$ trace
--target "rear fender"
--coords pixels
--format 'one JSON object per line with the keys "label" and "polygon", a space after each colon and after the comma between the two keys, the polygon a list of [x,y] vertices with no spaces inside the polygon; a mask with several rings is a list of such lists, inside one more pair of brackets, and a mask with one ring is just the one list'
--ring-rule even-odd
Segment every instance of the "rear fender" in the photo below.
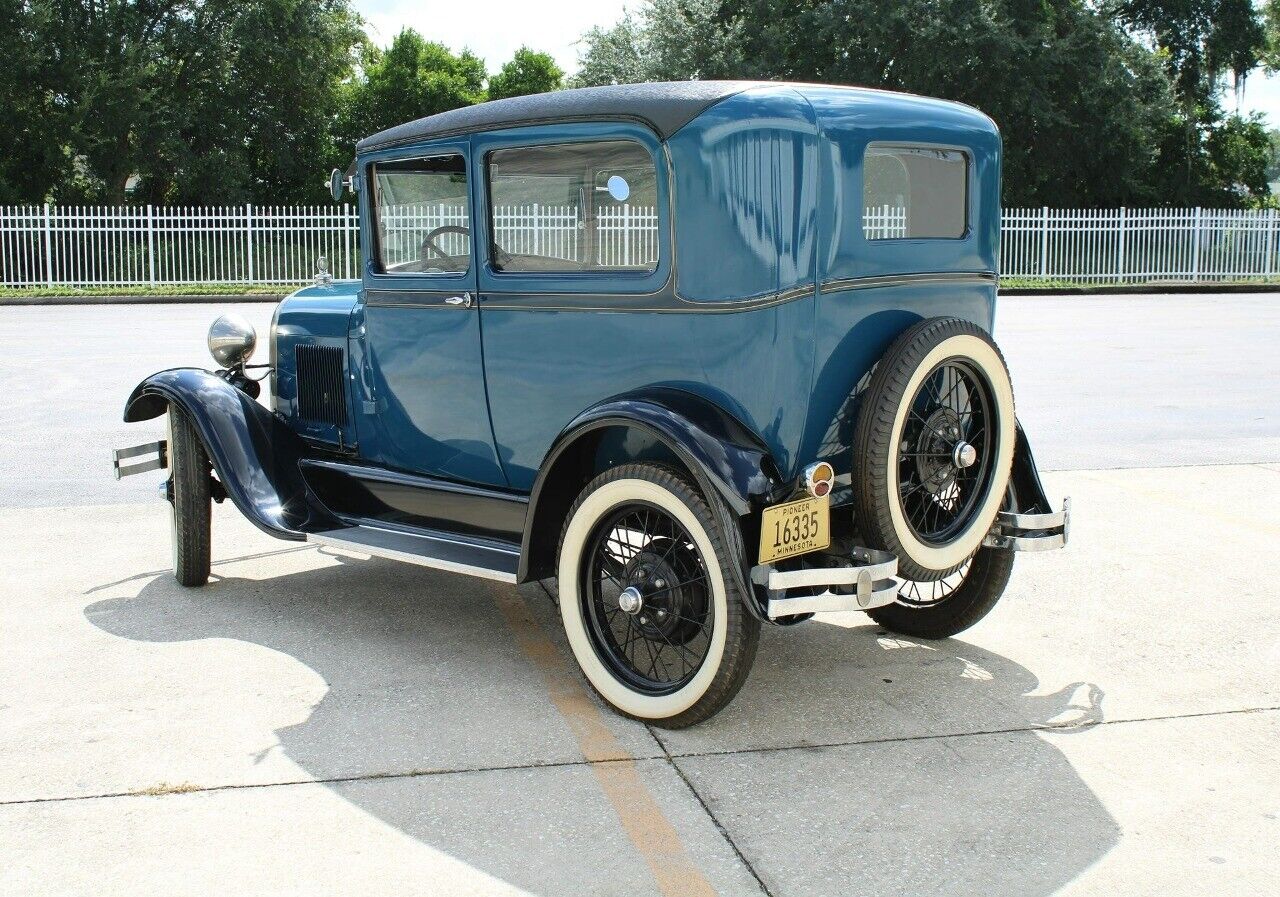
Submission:
{"label": "rear fender", "polygon": [[162,371],[141,381],[126,402],[124,420],[131,423],[152,419],[166,413],[171,402],[185,411],[199,433],[213,467],[228,496],[243,515],[268,534],[284,539],[303,540],[306,532],[336,526],[337,522],[309,493],[297,463],[305,452],[305,443],[281,421],[252,398],[214,373],[194,367]]}
{"label": "rear fender", "polygon": [[691,473],[704,495],[718,495],[724,501],[711,503],[731,543],[731,567],[737,575],[739,590],[753,613],[763,613],[752,602],[747,555],[743,543],[740,519],[766,504],[778,489],[782,477],[766,445],[733,416],[699,396],[672,388],[653,388],[607,401],[581,414],[564,429],[544,459],[531,494],[522,546],[519,582],[553,576],[560,531],[569,508],[598,466],[598,451],[603,433],[620,428],[638,431],[663,447]]}
{"label": "rear fender", "polygon": [[1010,480],[1010,501],[1013,506],[1010,510],[1020,514],[1038,514],[1051,512],[1053,508],[1043,486],[1029,442],[1021,423],[1015,420],[1015,447]]}

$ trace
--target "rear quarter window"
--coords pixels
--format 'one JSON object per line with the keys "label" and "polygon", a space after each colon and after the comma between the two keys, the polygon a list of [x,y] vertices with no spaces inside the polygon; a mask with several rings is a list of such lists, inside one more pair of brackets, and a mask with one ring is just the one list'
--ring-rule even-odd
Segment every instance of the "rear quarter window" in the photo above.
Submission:
{"label": "rear quarter window", "polygon": [[962,239],[968,228],[968,207],[969,157],[965,152],[949,148],[872,143],[867,146],[863,162],[863,234],[869,240],[918,239]]}

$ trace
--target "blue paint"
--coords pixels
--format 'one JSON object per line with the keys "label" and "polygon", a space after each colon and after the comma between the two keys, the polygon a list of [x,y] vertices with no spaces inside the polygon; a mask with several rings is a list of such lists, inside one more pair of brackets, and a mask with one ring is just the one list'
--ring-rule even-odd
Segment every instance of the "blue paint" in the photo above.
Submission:
{"label": "blue paint", "polygon": [[[732,415],[765,446],[784,479],[819,457],[848,472],[856,387],[897,334],[919,318],[951,314],[990,328],[993,319],[999,219],[1000,137],[989,118],[970,108],[938,100],[850,88],[771,84],[754,87],[712,106],[664,142],[640,124],[623,121],[544,124],[380,150],[357,159],[362,173],[374,161],[457,151],[468,158],[474,263],[466,275],[388,277],[373,268],[369,188],[361,192],[363,283],[302,290],[281,305],[276,406],[302,435],[357,447],[359,458],[378,465],[528,492],[565,427],[595,406],[658,387],[680,390]],[[631,139],[651,155],[657,172],[660,261],[653,273],[502,274],[490,265],[485,158],[493,149],[528,143]],[[862,226],[863,152],[871,141],[959,148],[969,156],[968,229],[960,239],[866,240]],[[291,347],[306,342],[346,346],[352,432],[325,432],[297,418]],[[868,282],[872,279],[924,274],[955,275],[952,281]],[[475,308],[441,308],[443,296],[473,291]],[[425,307],[388,307],[402,299]]]}

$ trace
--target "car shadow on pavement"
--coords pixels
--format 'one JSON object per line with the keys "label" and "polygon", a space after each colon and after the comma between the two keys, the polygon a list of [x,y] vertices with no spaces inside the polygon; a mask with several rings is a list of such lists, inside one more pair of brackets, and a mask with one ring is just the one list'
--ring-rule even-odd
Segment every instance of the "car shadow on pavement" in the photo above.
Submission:
{"label": "car shadow on pavement", "polygon": [[[683,732],[660,732],[610,715],[610,726],[634,755],[672,762],[773,893],[980,893],[1028,896],[1051,894],[1106,854],[1119,840],[1118,826],[1060,750],[1034,730],[1081,731],[1101,720],[1101,690],[1087,682],[1044,688],[1033,672],[1005,657],[955,639],[929,644],[890,635],[869,622],[850,626],[819,623],[765,630],[753,675],[734,703],[710,722]],[[589,776],[570,776],[582,754],[535,668],[523,654],[494,599],[505,587],[383,561],[337,558],[327,566],[265,579],[220,578],[203,589],[182,589],[166,574],[149,581],[135,596],[99,600],[84,611],[89,622],[112,635],[150,643],[230,638],[282,652],[322,676],[328,691],[301,723],[277,728],[278,751],[358,807],[422,842],[518,887],[545,892],[544,870],[556,863],[589,894],[601,868],[600,852],[575,847],[575,826],[585,841],[616,841],[626,855],[626,834],[601,830],[599,819],[615,819]],[[533,614],[576,675],[552,602],[539,589],[524,589]],[[616,860],[608,893],[641,893],[653,888],[642,866]],[[257,694],[233,696],[227,710],[270,693],[274,684],[263,681]]]}

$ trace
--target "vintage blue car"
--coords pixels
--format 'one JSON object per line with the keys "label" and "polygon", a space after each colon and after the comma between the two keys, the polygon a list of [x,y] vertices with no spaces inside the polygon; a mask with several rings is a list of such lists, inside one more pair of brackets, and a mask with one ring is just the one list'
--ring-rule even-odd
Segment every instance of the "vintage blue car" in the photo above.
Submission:
{"label": "vintage blue car", "polygon": [[[167,467],[162,492],[173,510],[174,572],[184,586],[205,584],[210,570],[210,502],[227,498],[265,533],[512,583],[555,578],[566,637],[587,680],[619,712],[666,727],[690,726],[730,702],[749,674],[762,624],[795,624],[823,611],[866,611],[881,627],[920,638],[948,637],[987,614],[1008,583],[1014,551],[1062,547],[1067,538],[1067,508],[1050,506],[1017,419],[1009,374],[991,335],[996,300],[1001,138],[989,117],[961,104],[876,90],[778,83],[692,82],[591,88],[503,100],[427,117],[363,139],[349,171],[333,173],[335,199],[349,186],[359,201],[362,278],[338,282],[323,274],[276,309],[268,365],[248,365],[256,335],[235,316],[215,321],[208,341],[221,370],[172,369],[147,377],[126,401],[126,422],[168,416],[169,439],[116,452],[116,475]],[[269,374],[269,405],[257,401],[258,379]]]}

